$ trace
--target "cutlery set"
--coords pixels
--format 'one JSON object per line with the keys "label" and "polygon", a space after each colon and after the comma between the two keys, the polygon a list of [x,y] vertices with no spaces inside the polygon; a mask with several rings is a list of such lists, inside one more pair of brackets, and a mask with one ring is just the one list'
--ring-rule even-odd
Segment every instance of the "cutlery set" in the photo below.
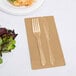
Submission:
{"label": "cutlery set", "polygon": [[[41,32],[40,29],[41,31],[40,27],[39,20],[38,18],[33,18],[32,21],[32,25],[33,33],[36,38],[38,42],[38,46],[40,54],[41,59],[41,63],[44,67],[46,64],[46,59],[44,55],[44,51],[43,51],[40,37],[41,36]],[[45,35],[47,40],[48,50],[49,48],[48,52],[49,51],[50,62],[52,65],[53,67],[55,60],[52,53],[51,49],[50,45],[51,46],[49,42],[50,41],[50,37],[49,36],[48,31],[44,25],[44,27]]]}

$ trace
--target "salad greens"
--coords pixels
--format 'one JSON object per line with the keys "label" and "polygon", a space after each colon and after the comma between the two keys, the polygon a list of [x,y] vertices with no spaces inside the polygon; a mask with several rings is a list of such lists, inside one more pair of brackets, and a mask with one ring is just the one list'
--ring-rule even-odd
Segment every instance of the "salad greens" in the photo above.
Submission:
{"label": "salad greens", "polygon": [[0,58],[0,64],[4,63],[3,62],[2,58]]}
{"label": "salad greens", "polygon": [[7,53],[12,51],[10,50],[13,50],[16,46],[15,47],[16,42],[15,39],[17,35],[18,34],[15,34],[14,30],[9,30],[5,28],[0,28],[0,65],[3,61],[2,58],[2,53]]}

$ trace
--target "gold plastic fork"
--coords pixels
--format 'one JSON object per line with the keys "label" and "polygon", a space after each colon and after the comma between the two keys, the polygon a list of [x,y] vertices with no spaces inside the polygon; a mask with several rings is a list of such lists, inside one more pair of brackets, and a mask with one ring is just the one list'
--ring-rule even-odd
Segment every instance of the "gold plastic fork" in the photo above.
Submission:
{"label": "gold plastic fork", "polygon": [[50,44],[50,40],[49,31],[45,26],[44,24],[43,28],[44,26],[44,30],[47,42],[48,46],[49,52],[50,61],[51,65],[54,65],[55,61],[55,59],[53,55],[52,50]]}
{"label": "gold plastic fork", "polygon": [[33,18],[32,21],[32,26],[34,35],[36,38],[38,43],[39,53],[40,51],[41,64],[44,66],[46,63],[45,57],[43,51],[41,43],[40,35],[41,35],[40,27],[38,18]]}

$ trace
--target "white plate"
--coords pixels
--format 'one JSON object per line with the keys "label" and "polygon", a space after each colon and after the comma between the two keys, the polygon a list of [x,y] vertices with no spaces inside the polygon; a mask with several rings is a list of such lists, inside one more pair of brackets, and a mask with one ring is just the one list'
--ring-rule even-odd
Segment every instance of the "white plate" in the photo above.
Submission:
{"label": "white plate", "polygon": [[31,12],[32,11],[33,11],[41,6],[44,1],[45,0],[35,0],[37,1],[30,6],[28,7],[16,7],[12,5],[6,0],[0,0],[0,10],[7,13],[15,15],[26,15],[26,14]]}

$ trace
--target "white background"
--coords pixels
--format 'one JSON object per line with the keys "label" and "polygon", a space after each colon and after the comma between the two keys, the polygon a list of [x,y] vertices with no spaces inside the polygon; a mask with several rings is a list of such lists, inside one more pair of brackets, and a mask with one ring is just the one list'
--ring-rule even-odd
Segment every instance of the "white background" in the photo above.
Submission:
{"label": "white background", "polygon": [[[33,12],[28,14],[24,16],[15,16],[4,13],[0,11],[0,24],[3,26],[5,26],[12,29],[15,29],[16,33],[18,33],[18,35],[16,39],[17,40],[16,49],[11,53],[3,55],[4,59],[4,63],[1,65],[0,66],[0,76],[76,76],[76,58],[75,60],[76,56],[76,0],[45,0],[45,1],[41,7]],[[55,18],[56,25],[60,40],[63,51],[64,56],[66,64],[65,66],[60,67],[52,68],[37,70],[32,70],[31,67],[29,52],[27,40],[26,30],[25,27],[24,18],[30,17],[43,16],[49,16],[47,15],[52,16],[56,17]]]}

